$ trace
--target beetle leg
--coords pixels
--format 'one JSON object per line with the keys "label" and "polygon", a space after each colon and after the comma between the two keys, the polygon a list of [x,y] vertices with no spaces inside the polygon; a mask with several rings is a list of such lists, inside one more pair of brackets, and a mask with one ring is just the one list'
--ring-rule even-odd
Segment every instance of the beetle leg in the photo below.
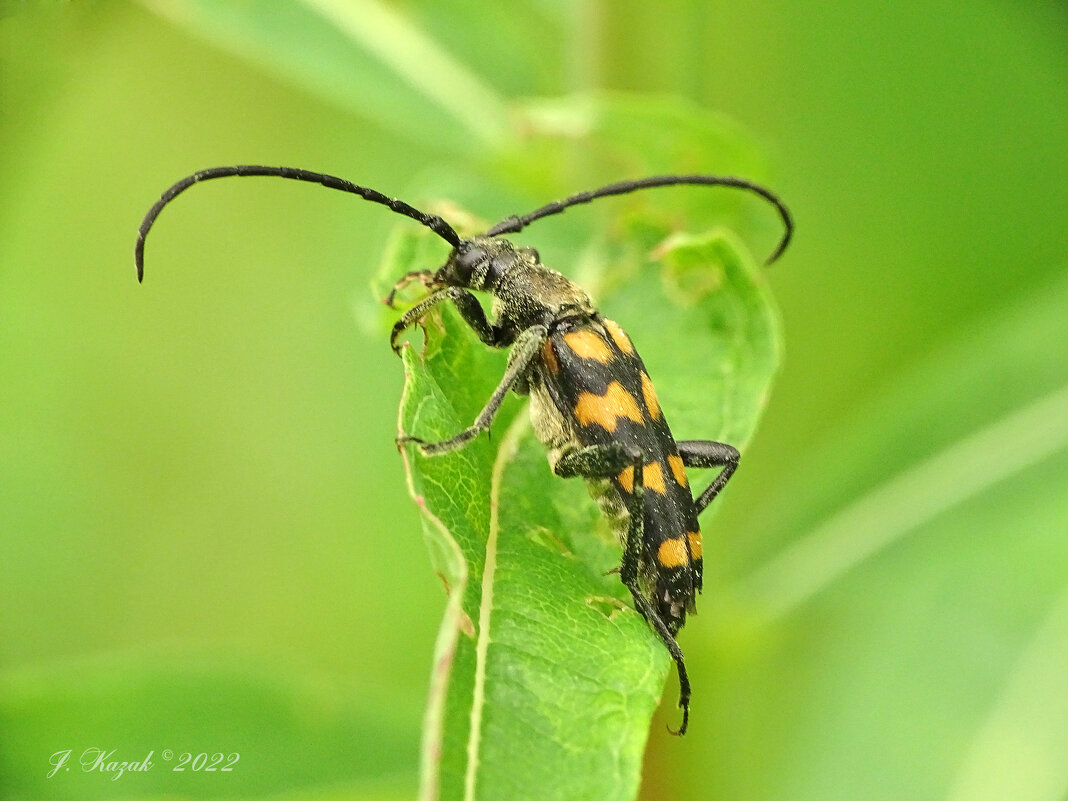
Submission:
{"label": "beetle leg", "polygon": [[383,300],[384,304],[390,308],[395,308],[394,303],[395,298],[398,292],[416,280],[421,280],[424,284],[429,282],[433,275],[433,271],[427,269],[411,271],[400,277],[391,289],[387,297]]}
{"label": "beetle leg", "polygon": [[593,445],[569,451],[560,456],[553,467],[554,473],[563,478],[577,477],[600,480],[614,478],[629,467],[633,468],[633,486],[631,492],[623,495],[629,516],[629,526],[620,571],[622,581],[633,593],[637,587],[642,544],[644,534],[643,469],[644,460],[641,452],[620,442],[612,442],[605,444]]}
{"label": "beetle leg", "polygon": [[722,471],[700,495],[695,501],[696,510],[699,515],[722,490],[737,468],[740,457],[739,451],[730,445],[714,441],[690,440],[676,443],[684,465],[688,467],[704,468],[723,467]]}
{"label": "beetle leg", "polygon": [[688,726],[689,706],[691,690],[682,650],[661,617],[649,601],[632,586],[627,585],[630,590],[637,609],[652,626],[664,644],[676,665],[680,688],[679,693],[678,707],[683,710],[683,718],[679,730],[668,730],[679,737],[685,734]]}
{"label": "beetle leg", "polygon": [[395,352],[399,350],[397,340],[405,330],[418,322],[435,306],[445,301],[452,301],[463,318],[483,343],[493,347],[505,347],[511,343],[511,338],[501,329],[489,322],[481,305],[472,293],[460,287],[450,287],[435,292],[406,312],[393,327],[390,338],[390,344]]}
{"label": "beetle leg", "polygon": [[467,324],[476,334],[483,343],[491,347],[498,348],[506,347],[512,344],[515,338],[507,333],[504,329],[489,322],[482,306],[473,294],[465,290],[461,290],[458,294],[451,298],[455,306]]}
{"label": "beetle leg", "polygon": [[[548,335],[547,326],[535,325],[522,332],[516,340],[509,357],[509,361],[502,380],[472,425],[451,438],[440,442],[420,444],[420,449],[423,454],[428,456],[441,454],[461,448],[482,432],[488,430],[507,394],[527,371],[532,361],[537,358]],[[415,439],[402,437],[399,442],[412,441]]]}
{"label": "beetle leg", "polygon": [[398,338],[405,330],[418,322],[435,306],[451,298],[458,292],[462,292],[462,289],[451,287],[433,293],[403,314],[393,327],[390,338],[390,346],[395,352],[399,351]]}
{"label": "beetle leg", "polygon": [[661,616],[642,591],[638,581],[644,536],[644,509],[643,458],[641,453],[618,442],[589,446],[563,454],[553,467],[555,473],[562,477],[580,476],[589,479],[607,479],[616,477],[628,467],[633,467],[633,490],[625,496],[630,520],[620,571],[621,581],[631,593],[636,609],[652,627],[665,645],[676,665],[680,688],[678,705],[683,711],[683,720],[678,730],[672,733],[682,736],[687,730],[691,690],[683,653],[674,636]]}

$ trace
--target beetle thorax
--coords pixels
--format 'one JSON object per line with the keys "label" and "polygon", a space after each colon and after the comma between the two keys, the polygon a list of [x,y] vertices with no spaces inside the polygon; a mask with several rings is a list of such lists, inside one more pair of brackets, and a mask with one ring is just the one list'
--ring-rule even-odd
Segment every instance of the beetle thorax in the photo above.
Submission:
{"label": "beetle thorax", "polygon": [[493,291],[493,309],[495,316],[521,330],[537,324],[547,324],[575,314],[593,315],[595,309],[587,293],[561,274],[542,265],[534,251],[524,249],[515,251],[515,260],[511,268],[501,276]]}

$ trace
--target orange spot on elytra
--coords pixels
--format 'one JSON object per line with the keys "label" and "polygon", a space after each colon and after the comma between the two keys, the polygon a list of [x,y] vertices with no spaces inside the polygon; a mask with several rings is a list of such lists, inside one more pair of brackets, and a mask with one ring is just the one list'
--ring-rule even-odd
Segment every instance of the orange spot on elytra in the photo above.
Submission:
{"label": "orange spot on elytra", "polygon": [[626,418],[638,423],[642,422],[641,412],[636,401],[619,382],[612,382],[608,386],[604,395],[597,395],[587,392],[581,393],[576,401],[574,410],[575,416],[581,425],[597,424],[609,432],[614,432],[620,419]]}
{"label": "orange spot on elytra", "polygon": [[615,343],[623,353],[634,354],[634,348],[630,340],[618,324],[611,320],[607,319],[602,320],[604,326]]}
{"label": "orange spot on elytra", "polygon": [[651,418],[655,420],[661,417],[661,411],[656,393],[651,380],[646,373],[642,370],[641,377],[642,392],[646,407],[649,411]]}
{"label": "orange spot on elytra", "polygon": [[675,568],[684,566],[689,563],[689,553],[687,552],[686,541],[681,537],[666,540],[660,544],[657,554],[657,560],[662,567],[669,568]]}
{"label": "orange spot on elytra", "polygon": [[643,469],[643,480],[644,486],[662,495],[666,493],[665,483],[662,469],[659,462],[652,462],[645,465]]}
{"label": "orange spot on elytra", "polygon": [[702,558],[702,540],[700,531],[695,531],[693,532],[688,532],[686,536],[689,544],[691,558],[696,561]]}
{"label": "orange spot on elytra", "polygon": [[542,358],[550,372],[554,375],[559,374],[560,365],[551,340],[547,340],[542,347]]}
{"label": "orange spot on elytra", "polygon": [[587,329],[581,329],[565,334],[563,338],[566,345],[577,355],[581,358],[595,360],[602,363],[606,363],[612,360],[612,354],[607,344],[602,338],[592,331]]}
{"label": "orange spot on elytra", "polygon": [[683,461],[679,455],[675,454],[667,456],[668,464],[676,481],[680,486],[684,487],[688,486],[688,482],[684,467]]}
{"label": "orange spot on elytra", "polygon": [[632,493],[633,489],[634,467],[632,466],[628,466],[617,476],[617,480],[625,492]]}

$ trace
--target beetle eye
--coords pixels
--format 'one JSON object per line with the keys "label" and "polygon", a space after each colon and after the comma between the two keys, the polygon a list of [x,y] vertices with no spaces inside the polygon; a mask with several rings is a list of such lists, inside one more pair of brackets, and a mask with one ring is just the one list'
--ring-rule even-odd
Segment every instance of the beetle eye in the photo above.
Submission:
{"label": "beetle eye", "polygon": [[461,285],[470,286],[473,278],[488,258],[488,254],[481,247],[469,247],[455,255],[451,262],[453,279]]}
{"label": "beetle eye", "polygon": [[526,252],[534,259],[535,263],[540,264],[541,262],[540,258],[540,254],[538,250],[534,248],[525,248]]}

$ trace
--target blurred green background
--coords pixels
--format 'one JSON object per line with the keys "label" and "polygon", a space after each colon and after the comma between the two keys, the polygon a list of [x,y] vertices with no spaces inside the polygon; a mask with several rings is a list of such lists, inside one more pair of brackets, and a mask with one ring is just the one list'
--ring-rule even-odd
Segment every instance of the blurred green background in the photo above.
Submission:
{"label": "blurred green background", "polygon": [[[642,799],[1064,799],[1068,796],[1068,182],[1068,12],[1057,2],[729,3],[374,1],[215,4],[161,0],[143,3],[0,3],[0,790],[4,798],[190,797],[409,798],[416,790],[420,719],[443,595],[430,567],[393,443],[402,371],[386,345],[356,323],[394,215],[338,194],[279,181],[229,181],[198,188],[165,212],[149,243],[146,284],[135,282],[131,251],[140,216],[169,183],[200,167],[236,163],[284,164],[331,172],[413,201],[462,196],[494,177],[483,155],[497,146],[524,153],[508,112],[515,99],[605,89],[681,97],[732,117],[757,137],[773,167],[767,180],[791,206],[799,226],[794,246],[770,277],[785,319],[787,362],[761,428],[705,537],[717,589],[682,638],[703,697],[691,735],[679,742],[653,725]],[[55,750],[112,747],[134,759],[149,748],[241,752],[240,769],[228,775],[100,780],[83,775],[43,779]],[[493,218],[516,210],[489,199],[517,197],[515,188],[489,187],[477,212]]]}

